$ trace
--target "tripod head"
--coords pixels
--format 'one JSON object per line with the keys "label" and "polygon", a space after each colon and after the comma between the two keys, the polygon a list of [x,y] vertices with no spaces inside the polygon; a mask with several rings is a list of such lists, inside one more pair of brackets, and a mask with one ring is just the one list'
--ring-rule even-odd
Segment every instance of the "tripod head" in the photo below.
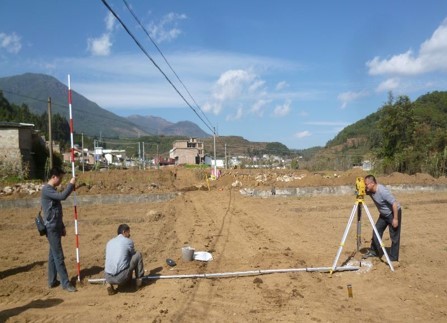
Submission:
{"label": "tripod head", "polygon": [[365,187],[366,189],[364,178],[362,177],[357,177],[356,180],[356,190],[357,200],[363,201],[366,193]]}

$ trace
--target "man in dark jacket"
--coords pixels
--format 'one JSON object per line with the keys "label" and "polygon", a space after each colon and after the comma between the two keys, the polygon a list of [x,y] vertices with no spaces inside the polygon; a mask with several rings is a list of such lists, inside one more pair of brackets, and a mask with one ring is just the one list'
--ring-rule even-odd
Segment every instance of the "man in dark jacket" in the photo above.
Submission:
{"label": "man in dark jacket", "polygon": [[[61,283],[63,289],[69,292],[75,292],[76,288],[70,284],[64,260],[64,255],[61,241],[61,237],[66,235],[65,226],[63,222],[63,213],[61,201],[65,200],[71,193],[74,189],[76,178],[72,178],[63,192],[59,192],[55,189],[61,184],[65,172],[61,169],[56,167],[50,170],[50,178],[47,184],[43,185],[41,197],[41,203],[44,216],[44,223],[46,228],[49,245],[48,272],[48,284],[50,288],[56,287]],[[60,282],[56,279],[59,274]]]}

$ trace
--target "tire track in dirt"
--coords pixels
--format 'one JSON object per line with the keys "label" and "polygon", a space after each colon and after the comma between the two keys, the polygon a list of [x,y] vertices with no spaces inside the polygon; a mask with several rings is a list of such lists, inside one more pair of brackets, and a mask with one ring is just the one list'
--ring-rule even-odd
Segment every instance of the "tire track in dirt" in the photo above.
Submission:
{"label": "tire track in dirt", "polygon": [[[269,259],[268,263],[279,263],[276,249],[271,251],[257,246],[277,244],[277,249],[283,248],[282,244],[274,239],[274,234],[267,229],[266,220],[256,215],[249,215],[250,210],[243,207],[234,208],[234,199],[239,198],[233,196],[234,192],[228,191],[228,205],[222,210],[225,203],[221,193],[217,199],[215,194],[208,194],[202,193],[191,198],[194,218],[199,214],[202,225],[191,231],[198,242],[198,237],[212,237],[208,244],[215,252],[215,258],[210,265],[203,268],[215,269],[211,272],[223,272],[243,270],[252,270],[266,263],[264,257]],[[263,309],[254,307],[253,302],[241,301],[241,297],[223,297],[219,292],[218,286],[223,283],[219,279],[213,280],[199,280],[195,282],[187,300],[181,305],[181,309],[175,313],[175,321],[185,319],[200,319],[204,317],[211,318],[215,315],[221,318],[222,313],[216,312],[216,308],[237,308],[238,312],[247,313],[253,311],[264,314],[269,312],[268,305]],[[263,303],[282,308],[287,307],[294,294],[293,290],[299,290],[296,281],[290,285],[290,291],[284,292],[283,288],[265,286],[255,289],[255,298]],[[242,279],[249,290],[253,288],[253,283],[257,281],[250,277],[229,279],[232,284],[239,284],[235,280]],[[286,257],[283,252],[279,252],[279,258]],[[241,254],[240,250],[247,254]],[[239,202],[238,205],[244,204]]]}
{"label": "tire track in dirt", "polygon": [[[231,214],[230,210],[232,201],[232,191],[224,191],[229,193],[222,196],[221,192],[196,192],[188,196],[185,200],[189,207],[189,212],[193,217],[188,219],[192,225],[192,228],[188,230],[189,234],[189,240],[192,245],[197,244],[201,244],[205,246],[209,252],[214,252],[217,248],[225,250],[225,240],[222,246],[220,239],[229,229],[227,228],[231,220]],[[211,306],[214,292],[212,287],[213,283],[209,281],[204,281],[199,279],[193,281],[193,288],[190,289],[188,298],[179,308],[174,315],[174,321],[182,320],[188,315],[192,308],[195,308],[194,304],[199,303],[201,307],[194,309],[207,317]],[[212,261],[212,266],[206,266],[209,264],[203,264],[201,272],[206,271],[208,267],[218,268],[222,259],[218,257]],[[201,294],[203,289],[207,290],[204,297],[198,295],[200,290]],[[222,205],[227,205],[222,213]],[[228,201],[227,203],[222,203],[223,198]],[[199,243],[200,240],[204,240],[206,242]]]}

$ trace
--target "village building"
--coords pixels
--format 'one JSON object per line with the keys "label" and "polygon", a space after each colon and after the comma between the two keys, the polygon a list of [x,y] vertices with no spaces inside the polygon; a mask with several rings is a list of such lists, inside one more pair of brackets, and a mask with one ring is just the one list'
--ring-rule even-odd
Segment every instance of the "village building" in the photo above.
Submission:
{"label": "village building", "polygon": [[174,160],[176,165],[187,164],[199,164],[203,163],[204,157],[205,157],[204,146],[203,142],[199,141],[195,138],[192,138],[188,140],[178,140],[173,143],[173,147],[169,153],[169,157]]}
{"label": "village building", "polygon": [[4,167],[12,168],[19,174],[21,174],[26,177],[33,177],[36,171],[33,156],[33,141],[41,140],[34,129],[34,124],[9,122],[0,122],[0,164]]}

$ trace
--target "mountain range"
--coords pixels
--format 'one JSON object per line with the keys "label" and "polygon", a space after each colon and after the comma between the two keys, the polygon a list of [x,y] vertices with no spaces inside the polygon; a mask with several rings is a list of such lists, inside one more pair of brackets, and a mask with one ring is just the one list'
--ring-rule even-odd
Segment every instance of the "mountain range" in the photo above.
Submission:
{"label": "mountain range", "polygon": [[[83,133],[89,136],[96,136],[126,138],[137,137],[147,135],[164,135],[169,136],[173,135],[200,138],[205,138],[211,136],[194,123],[189,121],[171,122],[159,117],[134,115],[127,117],[121,117],[101,107],[77,92],[72,90],[72,115],[74,122],[74,128],[77,133]],[[51,98],[51,104],[52,114],[59,114],[69,119],[68,102],[68,87],[52,76],[41,74],[27,73],[20,75],[0,78],[0,90],[10,103],[18,105],[26,104],[32,113],[42,114],[48,110],[48,99]]]}

